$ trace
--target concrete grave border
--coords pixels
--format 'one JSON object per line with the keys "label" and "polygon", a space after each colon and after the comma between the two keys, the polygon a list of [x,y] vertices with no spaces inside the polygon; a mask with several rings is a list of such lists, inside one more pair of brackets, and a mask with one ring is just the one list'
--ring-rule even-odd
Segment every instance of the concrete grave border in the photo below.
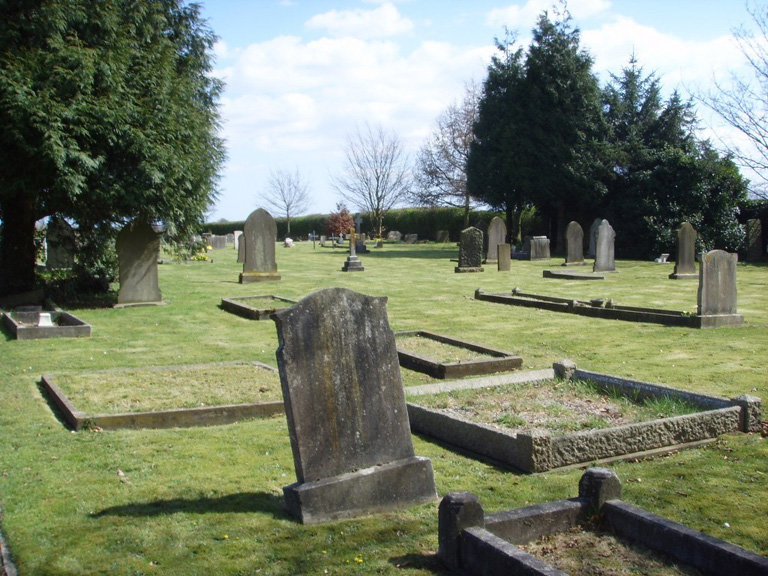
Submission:
{"label": "concrete grave border", "polygon": [[[734,432],[756,432],[761,430],[761,399],[745,395],[730,399],[688,392],[664,386],[577,369],[575,364],[569,361],[556,362],[552,370],[522,373],[516,383],[527,383],[557,377],[590,381],[601,389],[633,398],[668,397],[684,400],[702,408],[702,412],[632,424],[555,436],[545,429],[532,429],[513,433],[411,403],[407,404],[412,431],[470,452],[484,456],[527,473],[535,473],[559,468],[583,466],[596,461],[605,462],[622,459],[629,459],[669,452],[710,442],[722,434]],[[422,391],[416,388],[406,388],[407,396],[444,392],[448,389]],[[499,379],[487,385],[498,385],[511,383]],[[458,381],[453,389],[460,387],[464,381]],[[468,381],[466,387],[478,388]]]}
{"label": "concrete grave border", "polygon": [[58,338],[91,337],[91,325],[70,313],[62,310],[51,300],[46,299],[40,311],[51,313],[51,317],[55,324],[51,326],[23,325],[18,321],[29,322],[38,315],[39,311],[1,311],[3,323],[16,340],[24,340]]}
{"label": "concrete grave border", "polygon": [[455,378],[515,370],[522,365],[522,358],[507,352],[423,330],[394,332],[396,344],[398,336],[418,336],[460,348],[471,350],[492,357],[487,359],[443,363],[431,358],[398,348],[397,350],[400,366],[405,368],[424,373],[438,379]]}
{"label": "concrete grave border", "polygon": [[768,559],[760,555],[621,501],[622,486],[618,476],[608,468],[588,468],[580,480],[578,497],[539,504],[486,515],[477,496],[470,492],[451,492],[442,499],[438,511],[438,556],[445,565],[459,573],[471,576],[500,576],[510,574],[524,574],[532,576],[568,576],[564,572],[515,546],[579,526],[589,529],[591,519],[598,516],[598,526],[623,539],[641,544],[650,549],[668,556],[674,561],[689,565],[708,574],[738,574],[742,576],[758,576],[768,574]]}
{"label": "concrete grave border", "polygon": [[737,314],[702,315],[672,310],[616,305],[612,300],[597,299],[588,301],[546,296],[523,292],[516,288],[509,293],[487,293],[480,289],[475,290],[475,299],[485,301],[510,305],[536,308],[598,318],[638,322],[655,323],[670,326],[697,328],[739,327],[744,324],[744,316]]}
{"label": "concrete grave border", "polygon": [[[284,412],[283,401],[247,404],[213,406],[187,409],[177,409],[141,412],[106,414],[88,414],[76,408],[55,382],[55,375],[45,373],[41,378],[41,388],[51,403],[57,410],[66,424],[76,431],[97,427],[104,430],[129,429],[161,429],[165,428],[207,426],[227,424],[250,418],[267,418]],[[277,368],[255,361],[253,362],[232,362],[208,364],[196,366],[219,366],[252,365],[276,372]],[[178,366],[167,366],[163,367],[148,367],[147,370],[164,370],[178,368]],[[126,369],[108,370],[102,372],[118,372]],[[187,368],[196,367],[187,365],[182,367]]]}
{"label": "concrete grave border", "polygon": [[232,313],[251,320],[260,320],[269,319],[271,314],[275,312],[278,308],[270,307],[257,308],[248,305],[242,301],[246,300],[261,299],[285,302],[294,304],[298,301],[274,295],[257,295],[253,296],[243,296],[222,298],[220,307],[228,312]]}
{"label": "concrete grave border", "polygon": [[[543,270],[543,278],[561,279],[572,280],[603,280],[606,278],[602,274],[581,272],[569,270]],[[578,266],[583,263],[569,263],[568,266]]]}

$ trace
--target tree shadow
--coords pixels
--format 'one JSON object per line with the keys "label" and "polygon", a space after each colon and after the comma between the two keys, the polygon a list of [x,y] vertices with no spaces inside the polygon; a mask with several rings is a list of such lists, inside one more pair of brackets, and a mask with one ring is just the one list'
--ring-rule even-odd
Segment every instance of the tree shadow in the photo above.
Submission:
{"label": "tree shadow", "polygon": [[181,512],[202,514],[207,513],[247,513],[262,512],[271,514],[275,519],[290,519],[288,513],[283,509],[280,497],[272,493],[264,492],[246,492],[217,497],[203,497],[192,499],[181,498],[128,504],[119,506],[113,506],[91,514],[92,519],[107,516],[132,517],[148,517],[174,514]]}
{"label": "tree shadow", "polygon": [[411,553],[401,556],[394,557],[389,559],[389,563],[398,569],[405,570],[410,569],[425,570],[434,574],[445,575],[453,573],[444,566],[438,558],[436,554],[427,554]]}

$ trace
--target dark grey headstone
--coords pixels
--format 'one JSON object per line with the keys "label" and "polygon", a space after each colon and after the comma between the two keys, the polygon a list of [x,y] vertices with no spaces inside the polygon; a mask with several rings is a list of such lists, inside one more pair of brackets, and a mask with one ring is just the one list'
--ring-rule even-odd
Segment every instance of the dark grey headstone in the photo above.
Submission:
{"label": "dark grey headstone", "polygon": [[243,236],[240,241],[245,240],[245,258],[243,264],[243,271],[240,277],[240,283],[280,280],[280,276],[277,272],[277,266],[275,258],[275,249],[277,234],[277,227],[274,219],[266,210],[259,208],[250,214],[245,223]]}
{"label": "dark grey headstone", "polygon": [[487,232],[488,238],[488,242],[486,260],[487,263],[495,263],[497,259],[497,245],[505,243],[506,236],[506,226],[503,220],[497,216],[494,216],[489,223]]}
{"label": "dark grey headstone", "polygon": [[244,235],[241,235],[238,240],[237,244],[238,246],[238,250],[237,263],[245,263],[246,245],[246,239]]}
{"label": "dark grey headstone", "polygon": [[698,295],[698,315],[725,315],[737,313],[737,292],[736,275],[738,256],[721,250],[714,250],[701,255]]}
{"label": "dark grey headstone", "polygon": [[461,232],[459,251],[459,265],[455,268],[455,272],[483,272],[482,263],[483,237],[482,231],[474,227],[469,227]]}
{"label": "dark grey headstone", "polygon": [[450,242],[449,235],[449,231],[447,230],[438,230],[436,234],[436,242],[439,243],[446,243]]}
{"label": "dark grey headstone", "polygon": [[588,258],[595,258],[596,254],[596,247],[599,228],[600,224],[602,223],[602,219],[596,218],[593,222],[590,227],[589,234],[589,245]]}
{"label": "dark grey headstone", "polygon": [[498,271],[511,271],[511,248],[510,244],[502,243],[497,246],[497,267]]}
{"label": "dark grey headstone", "polygon": [[747,221],[746,230],[746,259],[750,261],[758,260],[763,256],[762,241],[762,236],[761,221],[758,219],[751,219]]}
{"label": "dark grey headstone", "polygon": [[284,488],[287,509],[304,523],[313,523],[366,514],[436,499],[431,461],[414,455],[394,335],[388,323],[385,297],[371,297],[343,288],[331,288],[312,293],[290,308],[274,313],[279,343],[277,358],[297,479],[296,483]]}
{"label": "dark grey headstone", "polygon": [[416,234],[406,234],[405,237],[405,243],[408,244],[415,244],[418,240],[418,235]]}
{"label": "dark grey headstone", "polygon": [[74,265],[74,261],[76,245],[74,232],[72,228],[66,220],[59,218],[51,218],[48,224],[46,234],[47,255],[46,264],[47,269],[51,270],[56,269],[71,269]]}
{"label": "dark grey headstone", "polygon": [[566,265],[584,265],[584,258],[583,247],[584,245],[583,230],[580,224],[575,221],[571,221],[566,228]]}
{"label": "dark grey headstone", "polygon": [[697,233],[694,227],[689,222],[684,222],[677,232],[677,251],[674,272],[668,277],[672,279],[687,278],[694,278],[698,277],[696,268],[695,255],[695,245]]}
{"label": "dark grey headstone", "polygon": [[530,239],[530,261],[550,259],[550,240],[544,236],[535,236]]}
{"label": "dark grey headstone", "polygon": [[162,295],[159,288],[157,263],[160,246],[160,237],[147,222],[135,222],[127,225],[121,230],[117,237],[116,247],[118,255],[120,288],[118,294],[118,305],[155,304],[162,303]]}
{"label": "dark grey headstone", "polygon": [[616,270],[615,266],[614,251],[615,232],[607,220],[603,220],[599,226],[596,247],[595,262],[593,268],[593,272],[612,272]]}

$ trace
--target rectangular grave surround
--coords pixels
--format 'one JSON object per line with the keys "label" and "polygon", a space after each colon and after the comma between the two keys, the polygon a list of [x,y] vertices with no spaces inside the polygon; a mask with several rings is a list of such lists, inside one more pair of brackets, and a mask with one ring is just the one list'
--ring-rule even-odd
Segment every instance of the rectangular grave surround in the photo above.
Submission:
{"label": "rectangular grave surround", "polygon": [[[77,431],[96,427],[104,430],[125,429],[160,429],[165,428],[207,426],[227,424],[250,418],[265,418],[284,413],[283,401],[245,404],[209,406],[196,408],[135,412],[91,414],[78,410],[57,384],[55,375],[46,374],[41,377],[40,387],[50,403],[56,410],[66,425]],[[254,361],[249,364],[273,371],[277,369],[260,362]]]}
{"label": "rectangular grave surround", "polygon": [[260,320],[269,319],[270,315],[283,306],[275,305],[281,303],[295,304],[296,301],[279,296],[271,295],[257,295],[255,296],[247,296],[223,298],[221,302],[221,308],[227,311],[252,320]]}
{"label": "rectangular grave surround", "polygon": [[597,527],[627,541],[636,543],[670,558],[674,562],[690,566],[708,574],[737,574],[741,576],[755,576],[768,574],[768,559],[762,556],[621,501],[621,484],[615,473],[605,468],[589,468],[581,478],[578,497],[489,514],[485,514],[478,497],[468,492],[454,492],[447,495],[439,505],[439,556],[443,563],[461,573],[471,576],[500,576],[510,574],[520,574],[548,576],[568,576],[564,572],[517,547],[543,537],[578,527],[590,530],[590,519],[598,518]]}
{"label": "rectangular grave surround", "polygon": [[488,356],[488,358],[454,362],[443,362],[398,347],[397,351],[400,365],[405,368],[425,373],[434,378],[444,379],[495,373],[515,370],[522,365],[522,358],[507,352],[423,330],[405,331],[395,333],[396,341],[398,337],[407,336],[418,336],[448,345],[473,351]]}
{"label": "rectangular grave surround", "polygon": [[[525,472],[532,473],[602,461],[633,458],[695,446],[711,441],[721,434],[741,431],[752,432],[761,430],[760,409],[760,398],[745,395],[728,399],[687,392],[668,387],[591,372],[574,368],[566,377],[587,381],[612,394],[621,394],[634,399],[657,396],[665,396],[686,401],[701,408],[700,412],[644,422],[554,436],[545,429],[526,430],[513,433],[408,402],[408,410],[412,430],[459,448],[494,460]],[[422,392],[419,387],[409,387],[407,391],[409,397],[424,393],[435,393],[433,386]],[[457,381],[451,388],[476,388],[472,380]],[[531,372],[530,381],[542,380],[543,371]],[[557,364],[549,373],[553,377],[561,374],[561,366]],[[487,385],[507,384],[502,379]]]}
{"label": "rectangular grave surround", "polygon": [[[2,312],[3,323],[16,340],[22,340],[73,337],[91,337],[91,326],[87,323],[68,312],[63,311],[50,300],[46,300],[44,305],[35,310],[17,310]],[[40,312],[49,312],[54,326],[37,326]]]}

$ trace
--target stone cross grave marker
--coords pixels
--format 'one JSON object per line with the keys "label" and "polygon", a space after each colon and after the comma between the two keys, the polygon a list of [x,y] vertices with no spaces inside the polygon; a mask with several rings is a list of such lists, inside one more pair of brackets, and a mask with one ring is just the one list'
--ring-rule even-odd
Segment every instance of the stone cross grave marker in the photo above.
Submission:
{"label": "stone cross grave marker", "polygon": [[497,245],[505,243],[506,235],[507,231],[506,226],[503,220],[497,216],[494,216],[489,223],[487,232],[488,240],[486,259],[486,263],[497,263]]}
{"label": "stone cross grave marker", "polygon": [[245,249],[243,267],[243,271],[240,275],[240,283],[248,283],[266,281],[277,281],[281,278],[277,271],[277,266],[275,256],[275,249],[277,234],[277,227],[274,219],[266,210],[259,208],[250,214],[245,222],[243,235],[240,239],[241,243],[245,240]]}
{"label": "stone cross grave marker", "polygon": [[674,271],[669,276],[670,279],[693,279],[698,278],[698,274],[696,270],[695,253],[695,245],[697,233],[694,227],[688,222],[684,222],[677,231],[677,252]]}
{"label": "stone cross grave marker", "polygon": [[565,266],[580,265],[584,265],[583,238],[583,230],[580,224],[575,221],[571,221],[566,228],[566,259]]}
{"label": "stone cross grave marker", "polygon": [[354,229],[350,229],[349,238],[350,247],[349,248],[349,254],[341,270],[345,272],[354,271],[364,271],[364,267],[356,254],[357,236]]}
{"label": "stone cross grave marker", "polygon": [[361,231],[361,226],[363,222],[363,220],[362,216],[358,213],[356,216],[354,221],[355,225],[355,233],[359,235]]}
{"label": "stone cross grave marker", "polygon": [[316,523],[368,514],[434,500],[436,493],[431,461],[414,454],[394,335],[389,325],[386,310],[387,297],[371,297],[343,288],[329,288],[311,294],[289,308],[280,310],[273,315],[278,335],[277,358],[297,481],[283,489],[287,510],[303,523]]}
{"label": "stone cross grave marker", "polygon": [[471,226],[460,233],[459,258],[458,266],[454,268],[456,273],[473,272],[483,272],[482,261],[483,239],[483,232],[477,228]]}
{"label": "stone cross grave marker", "polygon": [[737,254],[733,254],[720,250],[714,250],[701,255],[698,295],[698,315],[737,315],[737,294],[736,273],[738,258]]}
{"label": "stone cross grave marker", "polygon": [[116,244],[119,266],[119,278],[120,284],[117,307],[136,305],[142,305],[163,304],[161,291],[159,287],[157,262],[160,248],[160,237],[147,222],[137,221],[126,225],[118,234]]}
{"label": "stone cross grave marker", "polygon": [[595,260],[593,268],[593,272],[616,272],[614,254],[615,231],[607,220],[603,220],[598,229],[598,234],[597,238]]}
{"label": "stone cross grave marker", "polygon": [[68,222],[61,218],[53,217],[48,223],[46,231],[46,249],[47,255],[46,264],[46,268],[50,270],[57,269],[71,269],[74,265],[75,252],[76,244],[74,231]]}

